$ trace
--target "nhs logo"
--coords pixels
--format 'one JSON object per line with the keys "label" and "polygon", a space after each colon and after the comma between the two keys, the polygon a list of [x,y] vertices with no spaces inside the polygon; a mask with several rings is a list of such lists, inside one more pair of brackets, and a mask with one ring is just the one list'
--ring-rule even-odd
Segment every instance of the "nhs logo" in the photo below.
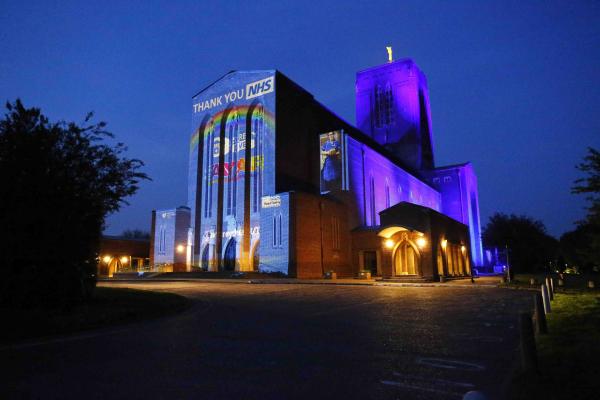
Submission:
{"label": "nhs logo", "polygon": [[246,85],[246,99],[250,99],[261,96],[265,94],[270,93],[274,91],[274,77],[272,76],[265,79],[250,83]]}

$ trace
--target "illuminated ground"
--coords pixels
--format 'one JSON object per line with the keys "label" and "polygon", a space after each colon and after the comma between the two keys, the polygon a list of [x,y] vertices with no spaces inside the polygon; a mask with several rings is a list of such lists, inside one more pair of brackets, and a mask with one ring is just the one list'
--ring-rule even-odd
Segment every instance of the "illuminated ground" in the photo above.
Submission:
{"label": "illuminated ground", "polygon": [[184,313],[169,318],[0,349],[0,366],[3,372],[0,398],[25,398],[98,399],[109,398],[286,399],[347,398],[366,399],[454,399],[471,390],[483,390],[492,398],[500,398],[502,387],[515,361],[518,338],[517,314],[519,310],[529,310],[532,296],[529,292],[494,288],[329,286],[317,285],[270,285],[188,282],[103,283],[107,285],[171,291],[193,298],[194,306]]}

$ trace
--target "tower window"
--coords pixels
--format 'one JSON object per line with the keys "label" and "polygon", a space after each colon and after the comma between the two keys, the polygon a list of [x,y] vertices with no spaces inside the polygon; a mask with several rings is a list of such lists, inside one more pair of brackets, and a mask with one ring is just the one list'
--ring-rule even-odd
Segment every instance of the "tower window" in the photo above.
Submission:
{"label": "tower window", "polygon": [[388,82],[383,90],[380,84],[375,87],[374,98],[375,99],[373,111],[373,117],[376,128],[380,128],[393,125],[395,124],[395,120],[394,116],[393,107],[394,102],[392,89],[390,83]]}

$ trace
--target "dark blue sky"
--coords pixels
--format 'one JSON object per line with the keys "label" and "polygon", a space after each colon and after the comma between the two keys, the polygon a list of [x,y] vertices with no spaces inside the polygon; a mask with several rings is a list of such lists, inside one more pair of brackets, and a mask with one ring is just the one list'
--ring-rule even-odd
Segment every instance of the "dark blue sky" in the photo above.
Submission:
{"label": "dark blue sky", "polygon": [[288,2],[284,1],[97,2],[0,1],[0,101],[22,99],[27,106],[39,106],[50,118],[80,121],[90,109],[130,148],[129,155],[146,161],[146,171],[152,178],[119,214],[109,217],[107,233],[119,233],[128,228],[150,229],[150,210],[186,204],[187,147],[191,128],[191,95],[231,69],[279,69],[348,121],[354,122],[354,95],[355,71],[386,62],[386,45],[393,46],[395,58],[412,57],[428,76],[437,165],[473,161],[479,180],[482,224],[496,211],[529,215],[544,221],[551,233],[558,236],[584,215],[584,199],[570,194],[569,188],[578,174],[574,167],[586,153],[586,146],[600,147],[600,1],[389,1]]}

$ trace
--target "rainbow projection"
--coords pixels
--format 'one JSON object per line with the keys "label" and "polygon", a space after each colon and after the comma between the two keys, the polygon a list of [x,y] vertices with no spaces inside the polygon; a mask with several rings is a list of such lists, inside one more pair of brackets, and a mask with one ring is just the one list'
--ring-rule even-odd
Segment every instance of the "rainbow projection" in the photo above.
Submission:
{"label": "rainbow projection", "polygon": [[192,211],[193,265],[204,270],[257,270],[259,261],[260,215],[262,197],[275,194],[275,126],[274,122],[275,106],[275,71],[245,71],[230,73],[197,94],[192,100],[192,121],[193,133],[190,140],[190,157],[188,203]]}

